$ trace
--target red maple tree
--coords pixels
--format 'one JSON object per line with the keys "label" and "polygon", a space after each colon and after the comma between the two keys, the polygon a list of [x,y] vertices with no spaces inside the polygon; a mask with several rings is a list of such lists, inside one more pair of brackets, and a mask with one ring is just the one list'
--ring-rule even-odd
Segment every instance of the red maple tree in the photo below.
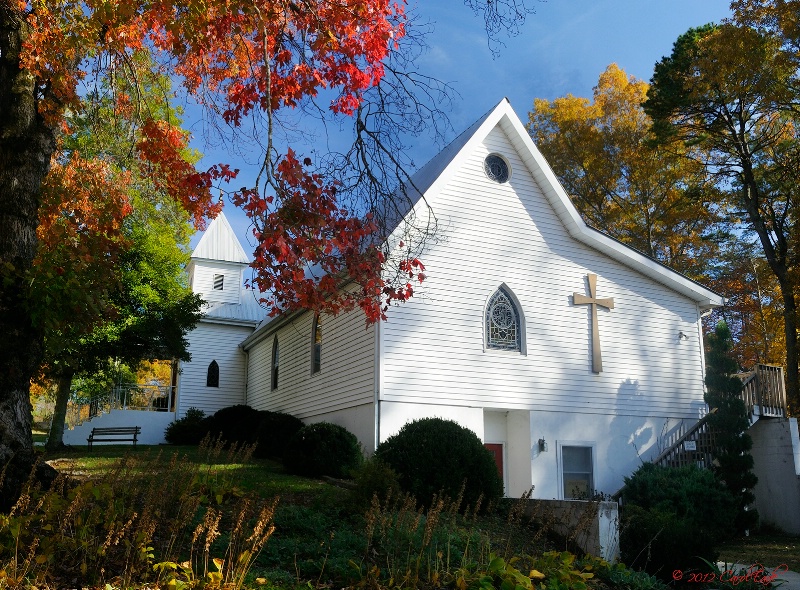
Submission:
{"label": "red maple tree", "polygon": [[[385,61],[405,33],[404,6],[388,0],[297,1],[291,0],[0,0],[0,215],[3,294],[0,298],[0,328],[6,335],[0,351],[0,463],[15,458],[28,465],[32,449],[27,385],[41,355],[41,337],[31,315],[27,277],[36,252],[36,232],[41,223],[52,230],[60,215],[84,215],[90,224],[119,223],[126,208],[121,196],[101,201],[115,210],[93,211],[92,192],[105,190],[113,197],[119,188],[103,170],[102,158],[88,162],[61,150],[59,136],[68,131],[66,114],[80,113],[86,100],[111,70],[112,85],[102,91],[114,97],[115,115],[135,125],[142,139],[136,145],[136,157],[146,166],[157,189],[167,192],[190,213],[199,227],[221,207],[212,195],[212,187],[236,177],[237,171],[224,163],[198,172],[188,156],[189,137],[173,122],[141,101],[134,90],[142,64],[150,64],[182,82],[184,91],[199,103],[208,117],[217,117],[231,129],[241,125],[254,113],[261,113],[268,121],[262,185],[235,191],[231,198],[257,220],[256,281],[274,310],[303,307],[334,312],[361,306],[369,322],[380,319],[389,301],[409,298],[422,263],[406,260],[401,281],[387,282],[380,272],[384,259],[371,217],[338,203],[337,182],[316,173],[289,148],[279,154],[272,141],[272,116],[322,92],[331,93],[329,111],[346,116],[359,110],[364,93],[382,80]],[[42,188],[71,195],[75,209],[42,209]],[[115,90],[113,76],[125,76],[133,92]],[[338,289],[345,282],[358,285],[357,289]],[[145,52],[149,60],[136,59]]]}

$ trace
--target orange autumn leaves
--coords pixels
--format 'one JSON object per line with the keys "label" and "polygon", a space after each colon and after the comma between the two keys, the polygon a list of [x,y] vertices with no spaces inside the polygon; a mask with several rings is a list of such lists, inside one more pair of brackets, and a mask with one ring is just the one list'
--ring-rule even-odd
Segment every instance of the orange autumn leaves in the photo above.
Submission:
{"label": "orange autumn leaves", "polygon": [[182,78],[187,89],[197,95],[210,91],[227,98],[227,117],[234,118],[256,107],[273,109],[296,105],[303,97],[316,95],[323,88],[339,89],[330,107],[336,112],[352,113],[359,103],[359,93],[376,84],[383,76],[382,62],[405,32],[404,6],[387,0],[346,0],[337,2],[200,0],[126,2],[117,0],[24,0],[18,3],[19,11],[25,13],[30,26],[22,65],[47,87],[52,104],[44,110],[57,115],[58,108],[78,102],[77,84],[91,73],[92,64],[102,53],[119,56],[145,48],[170,56],[172,73]]}
{"label": "orange autumn leaves", "polygon": [[[360,106],[363,93],[379,84],[384,74],[383,64],[405,33],[404,5],[388,0],[22,0],[16,5],[28,24],[21,64],[36,80],[39,113],[52,127],[66,130],[65,112],[80,111],[86,92],[109,72],[130,78],[122,92],[112,86],[106,90],[113,96],[116,116],[132,120],[137,131],[136,158],[148,169],[156,189],[169,193],[193,218],[198,228],[220,208],[210,189],[235,178],[237,171],[224,163],[199,172],[185,156],[189,138],[179,127],[141,107],[133,56],[142,51],[149,54],[158,73],[180,81],[186,94],[201,105],[210,124],[235,130],[255,114],[270,117],[273,112],[297,106],[324,91],[331,97],[328,107],[333,115],[353,115]],[[309,307],[333,312],[361,306],[370,322],[380,319],[391,301],[407,299],[413,291],[410,279],[421,280],[417,270],[390,284],[381,275],[382,256],[371,219],[338,205],[336,181],[313,174],[307,164],[301,165],[291,148],[282,155],[272,148],[272,137],[263,137],[269,192],[262,187],[245,187],[235,192],[232,199],[253,217],[259,242],[254,263],[256,280],[273,312],[283,309]],[[337,287],[344,282],[355,282],[359,288],[344,295]],[[55,165],[52,182],[77,180],[59,174]],[[109,207],[117,201],[109,184]],[[45,222],[39,234],[46,231],[56,226]]]}
{"label": "orange autumn leaves", "polygon": [[629,76],[613,63],[600,75],[592,100],[570,95],[549,101],[536,98],[528,127],[534,141],[545,156],[586,222],[646,254],[696,279],[703,277],[707,260],[716,253],[717,243],[705,238],[723,222],[713,201],[720,194],[703,165],[684,157],[686,149],[678,143],[658,150],[650,144],[650,120],[640,106],[647,96],[648,84]]}
{"label": "orange autumn leaves", "polygon": [[32,297],[37,323],[50,333],[56,333],[65,322],[83,326],[89,332],[95,323],[102,320],[107,310],[101,307],[108,298],[102,295],[116,288],[118,279],[115,267],[116,257],[126,246],[121,227],[131,208],[126,190],[127,175],[113,170],[104,162],[84,159],[76,152],[62,162],[54,162],[42,191],[42,200],[39,211],[40,219],[37,235],[40,244],[34,266]]}

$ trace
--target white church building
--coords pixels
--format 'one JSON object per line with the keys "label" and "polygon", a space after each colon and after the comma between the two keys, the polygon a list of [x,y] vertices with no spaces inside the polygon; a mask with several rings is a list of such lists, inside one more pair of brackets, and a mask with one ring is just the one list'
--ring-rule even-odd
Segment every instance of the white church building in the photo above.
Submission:
{"label": "white church building", "polygon": [[387,320],[367,327],[361,311],[319,317],[304,311],[268,318],[241,281],[249,260],[223,214],[213,221],[195,249],[189,270],[191,286],[209,303],[206,315],[189,337],[192,362],[181,365],[174,418],[194,406],[210,414],[223,407],[238,404],[293,414],[306,422],[328,421],[347,427],[370,452],[410,420],[433,416],[451,419],[473,430],[494,454],[503,474],[507,496],[518,496],[534,485],[534,497],[564,499],[599,491],[613,494],[639,465],[663,452],[671,432],[704,416],[704,369],[701,315],[724,302],[719,295],[586,225],[507,101],[501,101],[416,174],[413,182],[425,197],[415,205],[424,216],[429,205],[444,233],[421,255],[427,277],[410,301],[389,309]]}

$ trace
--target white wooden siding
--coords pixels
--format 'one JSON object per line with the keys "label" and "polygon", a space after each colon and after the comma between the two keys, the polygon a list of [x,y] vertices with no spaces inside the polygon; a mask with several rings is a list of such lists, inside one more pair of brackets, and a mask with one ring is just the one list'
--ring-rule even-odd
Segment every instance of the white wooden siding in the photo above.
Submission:
{"label": "white wooden siding", "polygon": [[321,371],[311,373],[312,337],[312,313],[303,313],[278,330],[279,354],[279,381],[277,390],[271,390],[270,374],[274,334],[269,334],[253,346],[249,353],[248,404],[256,408],[289,413],[305,420],[323,414],[374,403],[375,387],[375,327],[366,328],[363,314],[360,309],[337,316],[323,316],[322,330]]}
{"label": "white wooden siding", "polygon": [[[497,127],[430,204],[448,235],[422,256],[428,278],[409,303],[390,309],[388,322],[381,326],[381,399],[387,401],[440,404],[601,414],[697,418],[703,403],[702,353],[698,332],[698,309],[694,302],[571,238],[503,132]],[[483,349],[485,302],[502,283],[512,290],[522,306],[526,322],[526,354]],[[597,297],[614,297],[614,310],[597,309],[604,371],[598,375],[591,372],[591,306],[572,304],[572,292],[588,295],[586,274],[598,274]],[[483,158],[492,151],[506,156],[512,168],[511,182],[498,185],[483,174]],[[680,330],[691,336],[689,341],[678,341]]]}
{"label": "white wooden siding", "polygon": [[[182,417],[190,407],[197,407],[209,415],[224,407],[245,403],[246,356],[238,347],[239,343],[252,333],[252,328],[219,324],[201,321],[189,335],[189,351],[193,357],[190,363],[182,363],[182,369],[179,375],[178,410],[178,418]],[[214,360],[219,364],[219,387],[206,387],[207,367]]]}
{"label": "white wooden siding", "polygon": [[[192,288],[194,292],[200,294],[205,301],[239,304],[242,285],[241,265],[230,263],[203,261],[196,261],[192,274]],[[213,287],[215,275],[224,275],[223,290],[215,290]]]}

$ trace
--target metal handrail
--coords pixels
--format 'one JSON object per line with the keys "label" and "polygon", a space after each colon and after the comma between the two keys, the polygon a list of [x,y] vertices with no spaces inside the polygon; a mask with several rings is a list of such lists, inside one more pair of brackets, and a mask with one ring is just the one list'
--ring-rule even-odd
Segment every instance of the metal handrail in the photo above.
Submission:
{"label": "metal handrail", "polygon": [[115,386],[112,390],[93,397],[87,402],[79,404],[69,404],[67,415],[67,425],[72,428],[98,415],[118,409],[127,409],[143,411],[151,411],[174,412],[174,386],[166,386],[139,384]]}

